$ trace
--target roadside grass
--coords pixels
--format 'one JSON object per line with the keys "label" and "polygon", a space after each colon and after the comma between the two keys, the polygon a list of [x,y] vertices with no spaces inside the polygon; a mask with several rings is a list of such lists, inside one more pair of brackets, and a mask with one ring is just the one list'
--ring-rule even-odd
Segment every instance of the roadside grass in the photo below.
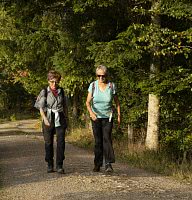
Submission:
{"label": "roadside grass", "polygon": [[14,121],[26,119],[30,119],[37,118],[39,115],[39,113],[34,110],[29,111],[27,110],[20,111],[20,112],[12,110],[0,110],[0,123],[2,123],[8,121]]}
{"label": "roadside grass", "polygon": [[[120,140],[114,140],[113,143],[116,159],[120,161],[121,162],[126,163],[132,166],[148,170],[149,171],[173,177],[180,181],[184,181],[191,184],[192,182],[192,167],[191,163],[185,163],[179,164],[175,162],[171,161],[172,160],[168,158],[165,153],[161,152],[157,152],[151,151],[145,149],[144,145],[140,144],[129,144],[127,140],[127,139],[122,137]],[[75,128],[69,132],[66,138],[67,141],[80,147],[93,150],[94,144],[94,140],[91,129],[79,128]]]}
{"label": "roadside grass", "polygon": [[68,142],[73,144],[79,147],[80,147],[88,149],[92,149],[94,144],[94,139],[92,133],[89,129],[83,128],[73,128],[75,129],[71,129],[69,133],[68,131],[66,137],[66,141],[68,141]]}

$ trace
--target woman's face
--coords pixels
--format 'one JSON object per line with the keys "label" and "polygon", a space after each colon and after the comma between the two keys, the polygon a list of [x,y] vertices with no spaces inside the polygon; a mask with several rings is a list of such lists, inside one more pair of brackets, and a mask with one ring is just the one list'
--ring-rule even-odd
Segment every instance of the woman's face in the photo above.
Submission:
{"label": "woman's face", "polygon": [[49,87],[53,90],[57,89],[58,85],[59,85],[59,81],[58,80],[53,78],[54,79],[52,79],[48,81],[49,85]]}
{"label": "woman's face", "polygon": [[104,71],[100,69],[97,71],[97,77],[100,83],[102,83],[106,82],[106,75]]}

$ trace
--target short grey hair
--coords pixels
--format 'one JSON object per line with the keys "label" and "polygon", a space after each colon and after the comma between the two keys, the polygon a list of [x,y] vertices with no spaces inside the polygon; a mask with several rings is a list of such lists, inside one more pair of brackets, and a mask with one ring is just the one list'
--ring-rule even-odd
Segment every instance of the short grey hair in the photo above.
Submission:
{"label": "short grey hair", "polygon": [[96,74],[97,76],[97,72],[100,70],[102,70],[107,76],[108,71],[107,73],[107,67],[103,65],[99,65],[96,69]]}

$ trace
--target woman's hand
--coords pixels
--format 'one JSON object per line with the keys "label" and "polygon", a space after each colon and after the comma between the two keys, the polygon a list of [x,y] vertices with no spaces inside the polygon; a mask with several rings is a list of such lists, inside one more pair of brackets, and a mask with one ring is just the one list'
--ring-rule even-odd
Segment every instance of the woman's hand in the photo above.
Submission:
{"label": "woman's hand", "polygon": [[44,123],[46,126],[50,126],[50,124],[47,118],[43,109],[44,108],[40,108],[40,113]]}
{"label": "woman's hand", "polygon": [[90,114],[90,118],[94,121],[98,120],[97,119],[97,117],[95,113],[91,112]]}
{"label": "woman's hand", "polygon": [[44,123],[46,126],[50,126],[50,124],[46,116],[45,118],[44,116],[43,121],[44,119]]}

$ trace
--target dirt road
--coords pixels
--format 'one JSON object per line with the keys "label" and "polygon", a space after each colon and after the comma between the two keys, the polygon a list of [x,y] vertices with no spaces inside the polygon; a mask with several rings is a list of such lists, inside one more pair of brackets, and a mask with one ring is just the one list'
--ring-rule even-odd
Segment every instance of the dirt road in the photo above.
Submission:
{"label": "dirt road", "polygon": [[85,150],[75,147],[70,144],[66,143],[66,151],[65,170],[66,174],[62,175],[55,173],[46,174],[46,165],[44,161],[44,143],[40,132],[34,128],[36,120],[24,120],[22,121],[0,124],[0,182],[1,187],[0,194],[0,199],[3,200],[80,200],[88,199],[95,200],[125,200],[147,200],[162,199],[171,200],[192,199],[192,186],[182,183],[180,183],[168,177],[163,176],[147,172],[143,170],[137,169],[121,163],[116,163],[113,165],[114,169],[114,173],[110,175],[104,173],[104,171],[97,173],[92,173],[93,158],[93,154]]}

